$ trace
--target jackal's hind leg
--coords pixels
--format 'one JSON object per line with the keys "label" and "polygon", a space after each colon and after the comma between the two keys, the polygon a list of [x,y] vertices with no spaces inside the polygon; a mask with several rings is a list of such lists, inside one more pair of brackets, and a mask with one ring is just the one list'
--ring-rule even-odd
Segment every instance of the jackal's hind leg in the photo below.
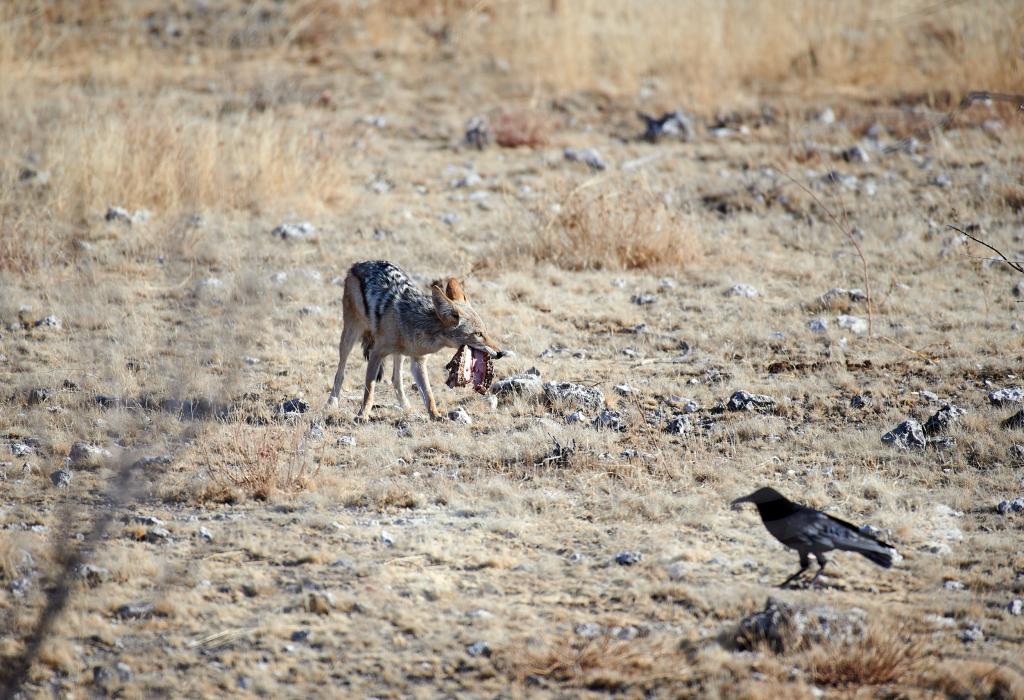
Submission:
{"label": "jackal's hind leg", "polygon": [[346,323],[341,334],[339,345],[339,363],[336,372],[332,390],[331,390],[328,401],[328,407],[333,407],[338,405],[338,398],[343,388],[345,373],[345,366],[349,355],[355,343],[359,339],[359,334],[351,323]]}

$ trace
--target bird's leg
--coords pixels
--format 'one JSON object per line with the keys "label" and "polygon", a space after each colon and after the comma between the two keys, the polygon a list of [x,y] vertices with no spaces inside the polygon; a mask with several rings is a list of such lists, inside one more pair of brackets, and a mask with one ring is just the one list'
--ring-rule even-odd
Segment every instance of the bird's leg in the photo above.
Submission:
{"label": "bird's leg", "polygon": [[800,557],[800,564],[801,568],[779,585],[779,588],[785,588],[793,581],[803,574],[810,566],[810,560],[807,553],[801,552]]}
{"label": "bird's leg", "polygon": [[816,554],[816,558],[819,565],[819,569],[815,574],[811,581],[811,585],[814,586],[817,581],[822,574],[826,564],[827,564],[827,560],[825,559],[824,555],[820,554]]}

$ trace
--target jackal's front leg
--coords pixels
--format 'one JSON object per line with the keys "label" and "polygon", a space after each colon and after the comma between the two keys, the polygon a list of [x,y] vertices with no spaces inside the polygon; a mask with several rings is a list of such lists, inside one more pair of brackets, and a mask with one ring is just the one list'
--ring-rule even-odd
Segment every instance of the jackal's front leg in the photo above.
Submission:
{"label": "jackal's front leg", "polygon": [[427,410],[431,418],[435,420],[441,419],[441,415],[438,411],[432,393],[428,377],[424,365],[423,358],[412,358],[411,363],[411,370],[415,381],[420,392]]}

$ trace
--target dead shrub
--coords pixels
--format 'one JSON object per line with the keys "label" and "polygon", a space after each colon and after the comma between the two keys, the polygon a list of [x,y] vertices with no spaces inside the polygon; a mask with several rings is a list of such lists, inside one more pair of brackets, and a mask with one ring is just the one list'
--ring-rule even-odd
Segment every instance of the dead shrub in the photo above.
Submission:
{"label": "dead shrub", "polygon": [[278,492],[290,493],[310,488],[319,472],[319,466],[311,466],[302,444],[303,438],[301,427],[283,426],[261,426],[235,425],[220,432],[217,437],[204,439],[202,447],[209,476],[211,494],[223,493],[226,487],[233,487],[256,499],[263,500]]}
{"label": "dead shrub", "polygon": [[805,666],[816,684],[836,686],[873,686],[907,682],[918,675],[922,661],[926,658],[926,651],[922,641],[902,624],[891,628],[876,626],[869,627],[864,637],[846,644],[828,644],[814,647],[807,652]]}
{"label": "dead shrub", "polygon": [[566,270],[676,269],[700,259],[702,255],[699,239],[681,220],[678,214],[657,195],[636,183],[627,182],[615,189],[605,186],[577,188],[564,197],[555,215],[533,238],[529,245],[529,252],[536,262],[550,262]]}

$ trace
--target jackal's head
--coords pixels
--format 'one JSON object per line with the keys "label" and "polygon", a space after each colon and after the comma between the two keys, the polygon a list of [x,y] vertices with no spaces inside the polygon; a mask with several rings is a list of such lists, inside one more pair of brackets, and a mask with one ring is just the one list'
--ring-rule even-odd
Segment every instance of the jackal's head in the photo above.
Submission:
{"label": "jackal's head", "polygon": [[467,346],[472,350],[484,353],[496,360],[505,354],[487,334],[483,322],[468,301],[458,280],[453,277],[443,281],[444,289],[440,280],[433,283],[431,291],[436,314],[441,321],[443,329],[442,333],[448,346],[453,347]]}

